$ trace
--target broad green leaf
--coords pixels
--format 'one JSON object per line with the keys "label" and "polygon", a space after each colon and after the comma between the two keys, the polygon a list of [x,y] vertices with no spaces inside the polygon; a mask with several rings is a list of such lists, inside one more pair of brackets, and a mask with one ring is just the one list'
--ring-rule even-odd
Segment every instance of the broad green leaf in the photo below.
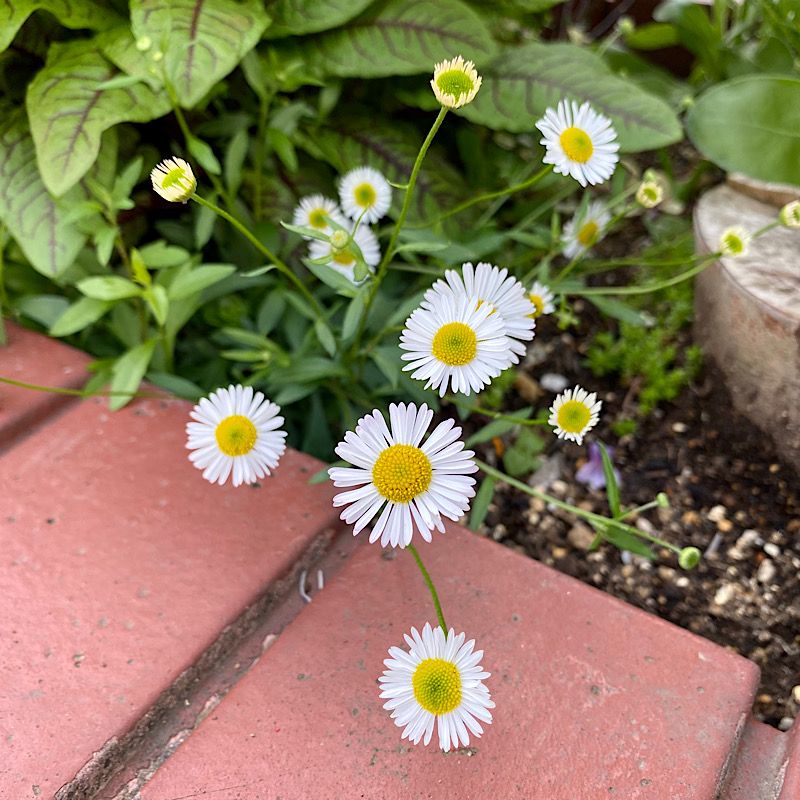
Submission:
{"label": "broad green leaf", "polygon": [[112,368],[112,375],[110,387],[111,391],[125,393],[111,395],[108,406],[113,410],[118,410],[128,403],[138,388],[148,368],[157,340],[151,339],[133,348],[117,359]]}
{"label": "broad green leaf", "polygon": [[716,85],[701,95],[688,115],[687,130],[692,141],[702,154],[728,171],[739,171],[760,180],[800,185],[800,80],[786,77],[754,75],[739,78]]}
{"label": "broad green leaf", "polygon": [[169,245],[166,241],[160,239],[140,247],[139,252],[146,266],[150,269],[156,269],[179,266],[187,262],[190,258],[190,253],[186,250],[180,247]]}
{"label": "broad green leaf", "polygon": [[172,282],[168,290],[170,300],[180,300],[200,292],[235,272],[236,268],[231,265],[222,264],[202,266],[177,276]]}
{"label": "broad green leaf", "polygon": [[561,99],[588,101],[594,109],[610,118],[617,132],[622,152],[633,152],[665,146],[681,139],[681,127],[676,115],[666,103],[632,84],[615,76],[601,57],[584,48],[565,43],[531,43],[518,48],[506,50],[482,70],[483,84],[474,101],[459,111],[468,119],[491,128],[538,135],[535,123],[549,106],[554,108]]}
{"label": "broad green leaf", "polygon": [[482,18],[461,0],[390,0],[376,6],[344,27],[302,40],[300,46],[308,62],[328,74],[343,77],[381,77],[432,72],[435,63],[459,54],[481,65],[495,53],[496,47]]}
{"label": "broad green leaf", "polygon": [[139,48],[128,24],[124,24],[104,32],[95,38],[97,45],[105,57],[120,69],[124,74],[118,77],[126,77],[138,80],[147,84],[154,90],[160,89],[163,85],[163,72],[158,61],[153,60],[153,54],[160,51],[151,44],[145,51]]}
{"label": "broad green leaf", "polygon": [[166,95],[155,93],[145,85],[113,89],[99,89],[98,85],[118,74],[116,68],[86,41],[73,41],[68,43],[51,45],[46,65],[27,87],[26,103],[40,171],[45,184],[54,196],[62,195],[83,177],[99,154],[102,132],[122,121],[145,122],[162,115],[170,109]]}
{"label": "broad green leaf", "polygon": [[62,199],[63,207],[51,197],[42,181],[37,167],[35,148],[23,109],[7,114],[0,115],[0,218],[36,270],[51,278],[57,278],[72,264],[87,238],[65,219],[69,210],[69,202],[76,204],[86,199],[75,190]]}
{"label": "broad green leaf", "polygon": [[66,309],[50,328],[49,335],[56,337],[63,337],[82,330],[99,319],[112,307],[113,303],[86,297],[82,297]]}
{"label": "broad green leaf", "polygon": [[140,296],[142,292],[141,288],[131,281],[120,276],[109,275],[107,276],[97,276],[86,278],[78,282],[76,286],[81,293],[87,297],[98,300],[107,301],[113,301]]}
{"label": "broad green leaf", "polygon": [[120,17],[105,4],[96,3],[91,0],[7,0],[0,5],[0,51],[4,50],[10,45],[19,29],[30,15],[37,10],[44,10],[56,17],[63,26],[73,29],[85,28],[102,31],[120,21]]}
{"label": "broad green leaf", "polygon": [[359,14],[376,0],[278,0],[269,8],[274,20],[266,32],[267,38],[276,38],[286,36],[313,33],[338,27]]}
{"label": "broad green leaf", "polygon": [[15,305],[17,310],[29,318],[48,328],[62,315],[69,305],[69,299],[60,295],[41,294],[25,296],[16,301]]}
{"label": "broad green leaf", "polygon": [[164,54],[163,62],[165,75],[182,107],[190,108],[197,104],[217,82],[230,73],[259,40],[269,21],[262,0],[245,0],[239,3],[232,0],[130,0],[132,27],[135,39],[147,36]]}

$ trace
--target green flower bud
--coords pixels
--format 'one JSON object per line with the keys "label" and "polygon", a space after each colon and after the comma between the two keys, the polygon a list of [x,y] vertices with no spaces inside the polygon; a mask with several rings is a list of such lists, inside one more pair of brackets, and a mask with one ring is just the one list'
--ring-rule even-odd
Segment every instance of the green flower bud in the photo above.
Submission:
{"label": "green flower bud", "polygon": [[699,549],[695,547],[685,547],[680,551],[678,561],[682,569],[690,570],[697,566],[701,559],[701,553]]}
{"label": "green flower bud", "polygon": [[656,496],[656,500],[658,507],[663,508],[669,508],[670,504],[668,496],[663,492],[659,492]]}

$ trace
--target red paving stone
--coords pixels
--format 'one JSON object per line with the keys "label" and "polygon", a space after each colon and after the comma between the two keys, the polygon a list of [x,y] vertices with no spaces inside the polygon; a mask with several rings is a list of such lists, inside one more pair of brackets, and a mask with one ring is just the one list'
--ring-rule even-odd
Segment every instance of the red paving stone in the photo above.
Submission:
{"label": "red paving stone", "polygon": [[[111,738],[127,731],[162,692],[271,581],[286,573],[318,533],[335,520],[328,486],[308,486],[307,479],[321,466],[312,457],[288,451],[275,477],[264,480],[261,488],[211,486],[187,460],[184,429],[189,405],[179,401],[147,400],[112,414],[99,399],[78,403],[32,437],[27,438],[0,457],[0,579],[2,656],[0,660],[0,799],[50,798]],[[27,377],[44,378],[25,369],[30,353],[21,370]]]}
{"label": "red paving stone", "polygon": [[[8,345],[0,348],[0,376],[35,384],[63,388],[80,388],[89,377],[84,367],[91,360],[88,356],[77,350],[6,321]],[[71,400],[65,396],[36,391],[0,384],[0,448],[9,444],[14,438],[27,432],[38,422]]]}
{"label": "red paving stone", "polygon": [[747,660],[462,529],[454,528],[420,549],[439,587],[448,623],[476,638],[492,677],[487,682],[496,704],[494,725],[466,751],[444,754],[433,748],[408,746],[380,704],[377,681],[389,645],[403,645],[401,633],[434,617],[429,599],[410,555],[399,552],[395,560],[382,559],[379,548],[364,543],[312,604],[288,627],[262,659],[143,788],[141,800],[161,800],[208,795],[216,800],[293,800],[297,798],[485,798],[539,800],[594,800],[617,797],[627,800],[713,800],[733,744],[745,726],[758,678],[758,668]]}

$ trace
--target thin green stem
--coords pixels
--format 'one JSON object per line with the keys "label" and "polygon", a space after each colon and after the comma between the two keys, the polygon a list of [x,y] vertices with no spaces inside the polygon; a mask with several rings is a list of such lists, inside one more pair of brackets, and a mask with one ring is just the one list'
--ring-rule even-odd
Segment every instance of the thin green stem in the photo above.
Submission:
{"label": "thin green stem", "polygon": [[295,273],[254,235],[241,221],[220,207],[196,194],[190,198],[199,204],[208,208],[231,224],[238,231],[286,277],[290,280],[309,303],[320,318],[324,319],[324,312],[316,299]]}
{"label": "thin green stem", "polygon": [[406,548],[413,556],[425,582],[431,594],[436,611],[439,624],[444,634],[447,635],[448,629],[446,625],[441,606],[436,589],[430,576],[422,561],[420,556],[413,544],[409,544]]}
{"label": "thin green stem", "polygon": [[26,389],[54,394],[82,397],[107,396],[123,395],[138,398],[164,398],[163,394],[140,392],[132,393],[126,390],[111,390],[91,391],[61,387],[46,386],[20,381],[6,377],[0,376],[0,383]]}
{"label": "thin green stem", "polygon": [[498,479],[530,495],[569,512],[590,522],[602,528],[612,525],[631,534],[673,551],[679,554],[681,548],[620,521],[576,507],[534,487],[515,479],[477,459],[473,458],[474,463],[485,473]]}
{"label": "thin green stem", "polygon": [[538,426],[547,424],[546,420],[536,419],[528,419],[496,412],[477,405],[471,405],[460,400],[454,396],[448,396],[449,401],[463,409],[489,417],[493,419],[507,421],[526,426]]}

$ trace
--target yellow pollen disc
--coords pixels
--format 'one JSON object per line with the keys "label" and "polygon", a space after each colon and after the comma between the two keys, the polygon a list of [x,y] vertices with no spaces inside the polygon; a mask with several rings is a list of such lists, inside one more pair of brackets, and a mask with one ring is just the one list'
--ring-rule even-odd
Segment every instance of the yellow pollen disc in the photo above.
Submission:
{"label": "yellow pollen disc", "polygon": [[544,311],[544,302],[540,296],[532,293],[531,292],[528,296],[530,302],[534,305],[535,311],[528,316],[535,319],[542,315]]}
{"label": "yellow pollen disc", "polygon": [[374,187],[370,184],[365,182],[355,187],[353,193],[356,204],[363,208],[367,208],[373,206],[378,198]]}
{"label": "yellow pollen disc", "polygon": [[585,248],[591,247],[597,240],[599,229],[598,223],[590,221],[581,226],[577,234],[577,240]]}
{"label": "yellow pollen disc", "polygon": [[586,163],[591,157],[594,151],[592,140],[586,132],[579,128],[573,126],[566,129],[560,136],[560,142],[566,156],[572,161],[580,163]]}
{"label": "yellow pollen disc", "polygon": [[559,409],[557,415],[558,426],[567,433],[580,433],[585,429],[591,418],[591,413],[589,408],[585,403],[574,400],[567,400]]}
{"label": "yellow pollen disc", "polygon": [[314,209],[309,213],[308,220],[310,226],[315,228],[322,229],[326,228],[328,223],[328,219],[326,211],[322,208]]}
{"label": "yellow pollen disc", "polygon": [[440,658],[429,658],[423,660],[416,668],[412,677],[412,686],[416,700],[425,710],[437,715],[447,714],[460,706],[462,696],[461,675],[455,664]]}
{"label": "yellow pollen disc", "polygon": [[257,431],[250,419],[241,415],[232,415],[223,419],[216,427],[215,434],[217,443],[221,451],[227,456],[241,456],[250,452],[256,443],[257,437]]}
{"label": "yellow pollen disc", "polygon": [[466,324],[459,322],[452,322],[444,325],[438,330],[433,339],[432,346],[432,355],[437,359],[448,366],[463,366],[470,363],[475,357],[477,350],[477,337],[474,331]]}
{"label": "yellow pollen disc", "polygon": [[440,74],[436,79],[436,84],[442,93],[457,98],[464,94],[468,94],[472,91],[474,84],[471,78],[462,71],[458,70],[449,70]]}
{"label": "yellow pollen disc", "polygon": [[185,176],[185,171],[180,167],[172,169],[163,176],[161,183],[163,188],[166,189],[178,184],[182,189]]}
{"label": "yellow pollen disc", "polygon": [[380,495],[391,502],[400,503],[407,503],[427,490],[432,480],[432,467],[429,459],[420,448],[406,444],[395,444],[382,451],[372,468],[372,481]]}

